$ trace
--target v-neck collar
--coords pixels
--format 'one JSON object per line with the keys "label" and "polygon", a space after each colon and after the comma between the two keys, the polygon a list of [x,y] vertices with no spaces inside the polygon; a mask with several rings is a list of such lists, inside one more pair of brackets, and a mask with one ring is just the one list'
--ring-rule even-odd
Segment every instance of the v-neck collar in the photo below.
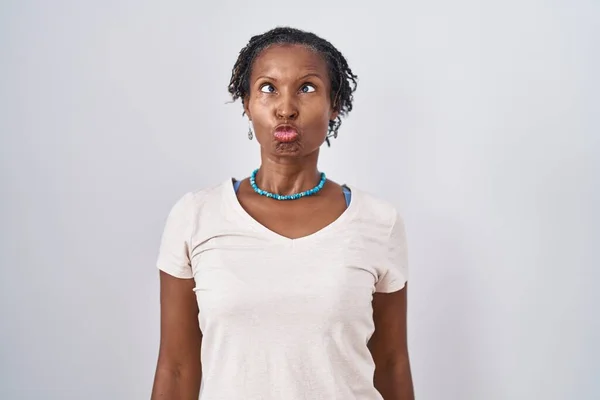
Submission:
{"label": "v-neck collar", "polygon": [[310,234],[296,238],[291,238],[280,234],[268,228],[259,222],[244,209],[239,201],[234,186],[234,178],[229,178],[223,184],[224,197],[226,198],[234,210],[248,223],[256,230],[275,240],[286,243],[293,243],[308,242],[317,239],[322,236],[333,232],[343,226],[353,216],[360,205],[360,194],[350,186],[344,185],[352,191],[352,199],[350,203],[343,213],[331,223],[316,231]]}

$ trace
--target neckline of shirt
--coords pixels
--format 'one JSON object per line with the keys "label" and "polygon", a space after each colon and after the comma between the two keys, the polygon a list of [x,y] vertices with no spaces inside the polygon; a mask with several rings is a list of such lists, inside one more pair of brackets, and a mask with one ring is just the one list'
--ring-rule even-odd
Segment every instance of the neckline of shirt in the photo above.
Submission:
{"label": "neckline of shirt", "polygon": [[349,185],[344,185],[352,191],[352,200],[341,215],[329,224],[313,233],[297,238],[293,238],[287,237],[276,232],[263,225],[251,216],[242,206],[237,197],[233,183],[235,178],[229,178],[223,183],[224,197],[238,214],[257,231],[275,240],[285,243],[291,244],[305,242],[315,240],[324,235],[329,234],[338,230],[355,215],[356,211],[360,205],[360,196],[357,190]]}

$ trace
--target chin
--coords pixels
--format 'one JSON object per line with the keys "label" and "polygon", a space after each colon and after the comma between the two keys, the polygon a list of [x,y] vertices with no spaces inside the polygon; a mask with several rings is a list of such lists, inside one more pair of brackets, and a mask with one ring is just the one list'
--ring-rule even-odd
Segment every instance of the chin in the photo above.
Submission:
{"label": "chin", "polygon": [[278,156],[299,156],[303,155],[304,151],[304,147],[299,139],[292,142],[285,142],[273,141],[273,153]]}

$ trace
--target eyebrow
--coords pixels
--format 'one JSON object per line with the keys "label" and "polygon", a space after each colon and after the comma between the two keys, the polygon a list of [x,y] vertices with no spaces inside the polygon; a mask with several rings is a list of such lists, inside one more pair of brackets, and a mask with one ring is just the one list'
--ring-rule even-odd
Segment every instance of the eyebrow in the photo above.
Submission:
{"label": "eyebrow", "polygon": [[301,77],[299,80],[304,80],[310,77],[315,77],[322,80],[323,79],[321,75],[317,73],[310,73]]}
{"label": "eyebrow", "polygon": [[261,79],[273,81],[277,81],[277,79],[269,76],[263,75],[262,76],[258,76],[255,80],[256,81],[261,80]]}

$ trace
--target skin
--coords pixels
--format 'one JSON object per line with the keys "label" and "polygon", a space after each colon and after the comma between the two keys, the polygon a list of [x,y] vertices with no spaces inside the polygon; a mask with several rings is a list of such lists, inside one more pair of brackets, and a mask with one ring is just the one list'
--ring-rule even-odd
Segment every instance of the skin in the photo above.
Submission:
{"label": "skin", "polygon": [[[256,178],[257,185],[265,190],[282,194],[295,193],[313,188],[319,179],[318,162],[319,150],[325,139],[329,122],[337,117],[339,111],[331,101],[331,87],[326,63],[318,53],[298,45],[276,45],[265,49],[254,62],[250,79],[250,90],[244,101],[244,109],[248,118],[252,121],[256,138],[260,145],[261,167]],[[161,296],[161,340],[157,370],[151,399],[185,400],[198,398],[201,377],[200,350],[202,335],[198,327],[198,310],[193,291],[193,280],[178,279],[160,272]],[[391,294],[375,293],[372,302],[375,331],[368,345],[376,365],[374,384],[385,400],[414,400],[414,393],[407,344],[406,314],[407,306],[407,287]],[[283,202],[256,195],[246,178],[241,184],[238,193],[239,202],[252,217],[269,229],[287,238],[298,238],[312,234],[336,220],[347,209],[341,186],[329,179],[323,189],[316,195],[292,201]],[[279,143],[272,134],[281,123],[292,124],[300,135],[294,143]]]}
{"label": "skin", "polygon": [[165,399],[174,400],[198,400],[202,373],[200,359],[200,349],[202,338],[198,322],[198,307],[193,290],[194,284],[193,279],[179,279],[160,271],[161,332],[159,353],[151,400]]}

